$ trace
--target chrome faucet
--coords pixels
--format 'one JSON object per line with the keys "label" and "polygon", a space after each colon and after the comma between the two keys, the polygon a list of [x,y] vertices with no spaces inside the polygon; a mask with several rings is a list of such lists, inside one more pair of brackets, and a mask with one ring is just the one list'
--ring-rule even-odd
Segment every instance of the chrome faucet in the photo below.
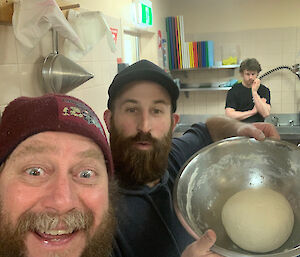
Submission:
{"label": "chrome faucet", "polygon": [[275,126],[279,126],[279,118],[276,116],[272,116],[271,120],[272,122]]}

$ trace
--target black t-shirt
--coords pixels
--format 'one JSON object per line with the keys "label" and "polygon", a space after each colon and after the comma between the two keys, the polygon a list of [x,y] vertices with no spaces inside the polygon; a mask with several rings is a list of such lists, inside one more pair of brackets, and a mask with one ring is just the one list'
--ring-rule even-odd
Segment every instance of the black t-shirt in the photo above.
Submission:
{"label": "black t-shirt", "polygon": [[[254,102],[253,100],[251,88],[248,88],[242,85],[242,83],[237,83],[239,84],[236,84],[228,91],[226,99],[226,104],[225,108],[232,108],[236,110],[237,111],[242,111],[240,112],[251,110],[254,108]],[[265,98],[267,103],[270,104],[270,90],[265,86],[261,84],[258,90],[258,94],[261,98]],[[263,122],[264,118],[258,113],[254,115],[243,120],[241,121],[248,122]]]}

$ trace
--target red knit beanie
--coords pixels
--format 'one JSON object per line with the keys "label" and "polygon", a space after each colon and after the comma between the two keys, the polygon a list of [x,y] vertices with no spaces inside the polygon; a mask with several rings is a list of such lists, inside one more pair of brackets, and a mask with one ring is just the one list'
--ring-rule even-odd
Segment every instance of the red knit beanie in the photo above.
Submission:
{"label": "red knit beanie", "polygon": [[27,138],[35,134],[46,131],[58,131],[78,134],[92,139],[101,149],[105,157],[108,172],[111,176],[113,173],[113,165],[111,153],[103,127],[98,118],[91,108],[82,101],[76,98],[70,96],[57,94],[49,94],[39,97],[20,97],[11,102],[5,109],[0,124],[0,165],[8,157],[19,144]]}

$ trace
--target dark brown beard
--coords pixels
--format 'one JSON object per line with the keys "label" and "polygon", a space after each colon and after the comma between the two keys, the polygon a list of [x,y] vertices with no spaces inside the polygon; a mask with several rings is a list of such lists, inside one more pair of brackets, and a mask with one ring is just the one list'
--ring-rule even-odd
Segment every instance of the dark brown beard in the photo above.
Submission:
{"label": "dark brown beard", "polygon": [[[70,220],[74,220],[75,224],[68,224],[86,232],[87,245],[83,250],[83,251],[78,257],[109,257],[112,249],[112,243],[116,225],[115,213],[114,210],[117,196],[116,193],[117,189],[114,181],[110,183],[110,206],[108,210],[104,215],[102,223],[98,227],[95,233],[91,238],[89,235],[89,230],[93,223],[94,219],[92,212],[82,213],[78,211],[73,211],[65,215],[65,218],[73,216]],[[51,226],[51,221],[47,221],[53,214],[42,213],[38,214],[37,213],[27,212],[21,215],[16,226],[14,227],[9,220],[9,214],[5,213],[0,204],[0,257],[26,257],[27,255],[26,247],[24,241],[25,234],[29,231],[39,228],[41,223],[45,222]],[[58,252],[56,256],[61,256]],[[63,220],[64,216],[59,218]]]}
{"label": "dark brown beard", "polygon": [[[168,164],[168,156],[171,148],[172,132],[172,128],[171,126],[166,136],[165,136],[160,140],[153,138],[150,133],[139,132],[134,137],[124,137],[120,131],[116,128],[112,117],[111,121],[110,134],[110,142],[113,158],[115,170],[115,174],[118,179],[121,186],[127,188],[131,188],[151,182],[161,178],[165,172]],[[133,144],[138,141],[147,141],[152,143],[153,149],[146,151],[136,149]]]}

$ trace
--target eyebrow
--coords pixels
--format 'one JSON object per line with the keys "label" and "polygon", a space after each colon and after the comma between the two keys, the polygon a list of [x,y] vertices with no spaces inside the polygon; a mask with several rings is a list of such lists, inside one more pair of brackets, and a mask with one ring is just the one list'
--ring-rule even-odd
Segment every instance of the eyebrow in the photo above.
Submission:
{"label": "eyebrow", "polygon": [[28,145],[22,146],[22,148],[12,155],[11,154],[12,160],[22,157],[23,157],[34,154],[39,153],[55,152],[56,151],[56,147],[54,146],[45,145],[45,144],[38,140],[37,140]]}
{"label": "eyebrow", "polygon": [[138,101],[137,101],[133,99],[125,99],[125,100],[121,102],[121,106],[122,106],[128,103],[138,104]]}
{"label": "eyebrow", "polygon": [[90,150],[82,151],[84,152],[80,152],[76,155],[82,158],[89,158],[97,160],[97,161],[102,160],[104,161],[104,155],[102,151],[103,150],[88,149]]}
{"label": "eyebrow", "polygon": [[[51,146],[47,145],[43,142],[38,140],[36,140],[27,145],[24,146],[11,156],[11,160],[14,160],[20,158],[24,158],[24,157],[39,153],[48,153],[52,152],[52,153],[57,151],[57,147],[55,146]],[[77,153],[76,155],[81,158],[89,158],[97,160],[104,160],[104,156],[102,151],[99,147],[99,150],[94,149],[90,149]]]}
{"label": "eyebrow", "polygon": [[[122,106],[128,103],[138,104],[139,102],[137,100],[131,99],[127,99],[121,102],[121,106]],[[169,103],[164,100],[156,100],[152,103],[155,104],[160,104],[169,105],[172,103]]]}

